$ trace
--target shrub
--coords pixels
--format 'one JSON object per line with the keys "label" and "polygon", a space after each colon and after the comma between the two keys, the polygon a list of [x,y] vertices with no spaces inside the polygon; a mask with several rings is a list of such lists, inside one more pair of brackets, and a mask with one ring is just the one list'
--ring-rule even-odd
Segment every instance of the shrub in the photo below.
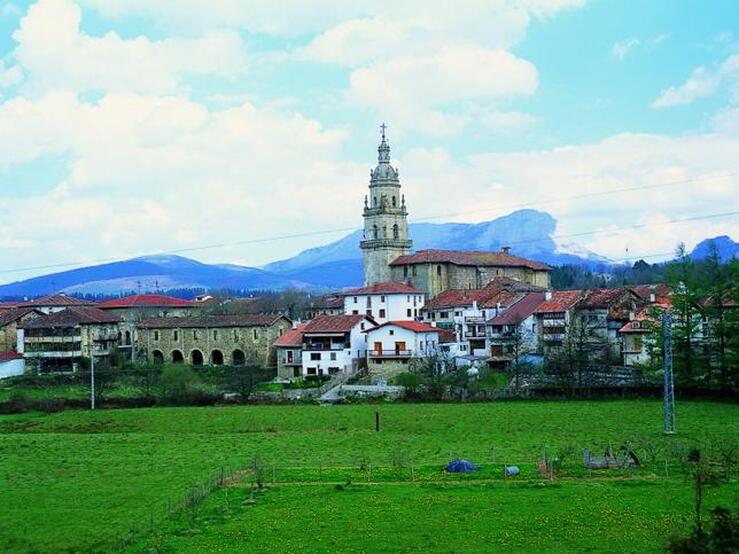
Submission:
{"label": "shrub", "polygon": [[159,380],[159,384],[161,397],[166,400],[177,404],[188,403],[200,397],[198,388],[201,383],[200,378],[191,367],[184,365],[177,366],[167,366],[163,368]]}

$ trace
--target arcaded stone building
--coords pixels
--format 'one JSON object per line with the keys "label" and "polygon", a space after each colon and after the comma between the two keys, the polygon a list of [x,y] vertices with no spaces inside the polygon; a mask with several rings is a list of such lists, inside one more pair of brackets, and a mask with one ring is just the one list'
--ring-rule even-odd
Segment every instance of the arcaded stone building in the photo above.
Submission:
{"label": "arcaded stone building", "polygon": [[506,277],[543,288],[550,288],[550,267],[545,264],[512,255],[506,251],[496,252],[476,252],[441,250],[423,250],[413,254],[405,255],[397,258],[390,263],[393,280],[407,282],[420,289],[424,289],[429,296],[433,297],[448,289],[477,289],[485,287],[495,277]]}
{"label": "arcaded stone building", "polygon": [[256,364],[264,366],[276,366],[276,359],[274,343],[284,332],[292,328],[292,322],[282,315],[245,314],[230,316],[211,316],[180,318],[159,318],[142,321],[138,325],[139,349],[150,363],[183,363],[195,366],[210,365],[227,365],[242,366],[248,364]]}

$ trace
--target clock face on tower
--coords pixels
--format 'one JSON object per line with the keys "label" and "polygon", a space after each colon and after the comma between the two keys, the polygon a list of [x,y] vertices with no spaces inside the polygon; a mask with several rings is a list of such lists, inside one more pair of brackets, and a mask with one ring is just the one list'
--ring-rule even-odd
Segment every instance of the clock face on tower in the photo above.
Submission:
{"label": "clock face on tower", "polygon": [[381,141],[378,147],[378,164],[370,173],[369,194],[365,197],[363,214],[364,220],[364,234],[360,246],[363,252],[365,284],[369,285],[392,280],[390,263],[398,257],[409,253],[412,243],[408,236],[407,211],[405,199],[402,194],[398,171],[390,163],[390,149],[386,135],[387,126],[383,123],[381,127]]}

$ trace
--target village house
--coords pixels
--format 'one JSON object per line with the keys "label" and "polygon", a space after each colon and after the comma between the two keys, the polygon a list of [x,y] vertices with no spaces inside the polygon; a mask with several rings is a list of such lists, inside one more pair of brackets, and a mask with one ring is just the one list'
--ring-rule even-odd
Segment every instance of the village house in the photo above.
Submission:
{"label": "village house", "polygon": [[545,355],[554,350],[561,348],[567,337],[577,304],[584,298],[585,292],[581,290],[556,290],[545,293],[545,299],[537,308],[534,314],[537,320],[538,340],[540,351]]}
{"label": "village house", "polygon": [[148,362],[153,364],[172,363],[183,363],[195,366],[212,365],[224,365],[241,366],[252,364],[274,367],[277,361],[274,343],[283,333],[292,328],[292,321],[280,315],[247,314],[230,316],[211,316],[176,318],[155,318],[142,321],[137,324],[137,332],[139,339],[139,348]]}
{"label": "village house", "polygon": [[59,311],[55,311],[18,324],[17,335],[18,352],[23,354],[27,366],[33,367],[37,372],[58,371],[76,371],[83,359],[90,359],[94,356],[96,362],[109,363],[116,350],[120,321],[119,317],[93,307],[85,306],[72,306]]}
{"label": "village house", "polygon": [[350,315],[364,314],[370,317],[379,324],[391,321],[397,321],[401,320],[412,321],[420,318],[420,312],[423,308],[425,303],[425,292],[402,282],[385,282],[345,291],[341,293],[344,304],[344,313]]}
{"label": "village house", "polygon": [[320,315],[340,315],[345,313],[345,302],[344,297],[336,294],[328,294],[320,297],[310,302],[304,311],[304,317],[308,320],[312,319]]}
{"label": "village house", "polygon": [[303,345],[302,350],[302,376],[324,376],[342,372],[348,375],[354,374],[366,365],[367,338],[363,331],[376,326],[376,321],[365,314],[349,315],[344,314],[333,316],[319,316],[308,323],[302,330]]}
{"label": "village house", "polygon": [[626,288],[605,289],[601,288],[588,291],[584,298],[576,305],[577,324],[587,343],[590,357],[597,357],[605,361],[609,358],[613,360],[622,360],[621,341],[617,332],[629,321],[634,318],[637,311],[644,303],[635,292]]}
{"label": "village house", "polygon": [[44,314],[33,308],[14,308],[0,312],[0,352],[7,351],[17,351],[17,331],[18,325],[31,320]]}
{"label": "village house", "polygon": [[411,360],[437,355],[440,342],[439,329],[425,322],[406,321],[390,321],[365,331],[367,338],[367,347],[368,370],[371,375],[380,376],[387,378],[391,377],[398,373],[407,371]]}
{"label": "village house", "polygon": [[641,309],[635,316],[634,319],[624,324],[618,332],[621,342],[622,362],[624,366],[633,366],[647,364],[651,361],[652,355],[648,337],[655,332],[661,332],[660,315],[668,306],[660,304],[654,304]]}
{"label": "village house", "polygon": [[307,324],[303,323],[296,326],[286,331],[275,341],[274,345],[276,350],[277,364],[277,376],[284,379],[292,379],[302,377],[302,366],[303,333]]}
{"label": "village house", "polygon": [[135,360],[137,339],[136,334],[136,327],[137,323],[147,319],[156,318],[179,317],[186,317],[192,314],[194,306],[192,302],[173,297],[156,294],[137,294],[109,300],[99,303],[96,307],[119,317],[121,321],[120,325],[119,348],[127,359]]}
{"label": "village house", "polygon": [[535,362],[540,361],[538,344],[539,335],[537,325],[536,310],[545,300],[545,292],[531,292],[522,294],[504,311],[486,322],[487,336],[487,347],[491,367],[508,368],[512,363]]}

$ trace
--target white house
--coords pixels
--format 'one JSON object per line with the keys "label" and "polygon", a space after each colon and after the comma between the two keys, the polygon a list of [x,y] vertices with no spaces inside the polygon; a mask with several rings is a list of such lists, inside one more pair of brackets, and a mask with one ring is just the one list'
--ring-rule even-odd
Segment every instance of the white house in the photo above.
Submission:
{"label": "white house", "polygon": [[384,282],[360,288],[348,290],[341,293],[344,298],[344,313],[348,315],[367,315],[380,324],[390,321],[412,321],[421,318],[421,311],[425,304],[426,293],[422,290],[401,282]]}
{"label": "white house", "polygon": [[338,373],[353,374],[366,362],[367,338],[364,331],[376,326],[376,322],[370,317],[366,315],[348,315],[318,316],[302,328],[303,347],[302,352],[302,372],[304,376],[317,376],[330,375]]}
{"label": "white house", "polygon": [[368,368],[371,373],[386,375],[403,371],[407,371],[410,360],[414,358],[421,358],[433,355],[438,352],[440,341],[440,330],[427,323],[411,321],[390,321],[366,331]]}
{"label": "white house", "polygon": [[25,362],[22,354],[10,351],[0,352],[0,379],[23,374],[25,369]]}

